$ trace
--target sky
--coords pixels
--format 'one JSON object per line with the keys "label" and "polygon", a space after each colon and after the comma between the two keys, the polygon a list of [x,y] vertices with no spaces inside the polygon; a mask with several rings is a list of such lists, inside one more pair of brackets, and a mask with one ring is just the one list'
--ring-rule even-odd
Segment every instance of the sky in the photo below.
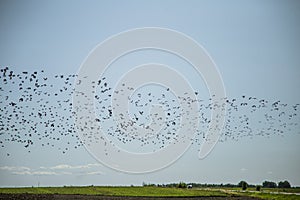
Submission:
{"label": "sky", "polygon": [[[298,26],[300,18],[300,3],[296,1],[183,1],[137,1],[133,0],[121,1],[0,1],[0,68],[8,67],[17,73],[39,71],[44,70],[44,74],[54,86],[53,91],[47,90],[50,94],[61,86],[55,75],[77,74],[82,64],[89,54],[97,45],[113,35],[132,29],[147,27],[159,27],[175,30],[188,36],[204,47],[216,65],[221,76],[229,99],[241,99],[243,95],[267,100],[271,102],[279,101],[290,106],[300,103],[299,85],[300,87],[300,65],[299,55],[300,49],[300,27]],[[77,142],[74,137],[64,136],[54,147],[37,144],[30,147],[30,152],[21,145],[12,142],[5,145],[0,154],[0,186],[98,185],[140,185],[144,182],[149,183],[191,182],[206,183],[237,183],[242,180],[255,184],[260,184],[265,180],[276,181],[288,180],[292,185],[300,186],[299,125],[293,125],[282,134],[256,135],[241,137],[237,139],[229,139],[225,136],[220,137],[227,141],[218,142],[212,152],[200,161],[198,157],[198,151],[201,145],[193,145],[174,163],[156,172],[136,174],[125,173],[110,168],[100,162],[82,146],[62,153],[61,148]],[[208,99],[207,89],[201,77],[197,77],[187,65],[177,57],[164,52],[148,50],[119,58],[105,73],[111,83],[115,81],[133,66],[151,62],[166,63],[185,76],[195,90],[200,91],[203,99]],[[256,121],[265,114],[265,110],[253,115],[249,110],[241,110],[235,116],[246,115]],[[121,146],[130,150],[144,151],[134,145]],[[13,86],[7,85],[2,88],[13,89],[15,98],[20,92]],[[47,101],[55,103],[56,97],[51,96]],[[139,91],[145,93],[152,88],[143,88]],[[295,123],[299,123],[299,110],[298,115]],[[112,136],[107,136],[120,145]],[[68,115],[61,110],[60,115]],[[70,97],[61,95],[63,99]],[[2,101],[2,106],[8,102]],[[0,114],[3,119],[6,114]],[[148,148],[158,148],[154,145]],[[160,91],[160,87],[153,90]],[[268,110],[267,114],[273,115]]]}

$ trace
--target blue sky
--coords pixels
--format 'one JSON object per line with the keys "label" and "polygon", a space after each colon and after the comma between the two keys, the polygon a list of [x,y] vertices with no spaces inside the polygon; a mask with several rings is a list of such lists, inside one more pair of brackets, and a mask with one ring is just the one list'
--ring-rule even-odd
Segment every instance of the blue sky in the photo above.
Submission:
{"label": "blue sky", "polygon": [[[295,1],[155,1],[127,1],[0,1],[0,67],[8,66],[18,72],[44,69],[49,77],[59,74],[76,74],[82,62],[95,46],[110,36],[129,29],[144,27],[162,27],[176,30],[191,37],[205,48],[217,65],[222,77],[229,98],[236,98],[246,95],[266,99],[272,102],[277,100],[292,105],[300,102],[298,88],[300,84],[300,62],[299,58],[300,46],[300,29],[298,25],[300,18],[300,3]],[[218,143],[210,155],[203,160],[199,160],[197,156],[198,146],[193,145],[181,158],[172,165],[159,171],[147,174],[133,175],[115,171],[99,163],[83,147],[63,154],[55,148],[34,146],[28,154],[22,146],[10,144],[0,151],[11,151],[11,157],[1,152],[0,170],[0,186],[49,185],[139,185],[143,182],[164,183],[181,181],[207,183],[236,183],[243,179],[251,183],[258,184],[265,180],[279,181],[287,179],[294,185],[300,185],[298,173],[300,168],[299,146],[299,126],[281,136],[276,135],[248,137]],[[148,59],[140,58],[141,62]]]}

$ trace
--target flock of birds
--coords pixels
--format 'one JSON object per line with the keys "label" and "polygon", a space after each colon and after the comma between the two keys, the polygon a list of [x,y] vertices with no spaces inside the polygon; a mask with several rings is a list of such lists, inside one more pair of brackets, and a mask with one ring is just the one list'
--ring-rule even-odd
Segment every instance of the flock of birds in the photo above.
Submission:
{"label": "flock of birds", "polygon": [[[8,156],[13,152],[8,152],[7,145],[18,145],[25,148],[29,152],[35,148],[50,147],[55,148],[64,154],[73,149],[77,149],[92,142],[96,136],[91,136],[91,141],[81,139],[76,131],[72,98],[75,93],[74,84],[81,84],[81,80],[77,80],[78,76],[73,74],[67,75],[63,74],[51,76],[46,76],[44,70],[29,72],[30,71],[16,72],[6,67],[0,69],[0,151]],[[180,139],[176,132],[180,126],[182,111],[179,105],[180,99],[176,98],[169,88],[146,88],[136,89],[132,96],[128,99],[130,110],[128,114],[131,120],[126,123],[121,124],[115,123],[114,108],[110,103],[114,95],[123,91],[114,91],[107,77],[101,77],[98,81],[94,82],[95,86],[94,100],[96,119],[107,138],[121,147],[141,151],[156,151]],[[227,98],[223,99],[226,106],[226,119],[219,142],[224,142],[228,140],[238,140],[244,137],[250,137],[279,135],[283,136],[289,133],[299,133],[299,110],[300,104],[289,105],[279,100],[273,101],[244,95],[237,98]],[[198,128],[191,142],[199,146],[206,138],[205,134],[211,122],[211,111],[217,107],[211,100],[198,99],[200,92],[195,91],[198,105],[197,113],[199,121]],[[165,112],[165,120],[155,120],[151,123],[158,123],[162,128],[154,135],[143,137],[133,134],[137,127],[149,128],[149,123],[154,116],[149,111],[154,104],[160,104]],[[192,99],[186,96],[187,101]],[[136,88],[128,88],[132,91]],[[121,119],[125,116],[117,116]],[[82,130],[87,127],[82,126]]]}

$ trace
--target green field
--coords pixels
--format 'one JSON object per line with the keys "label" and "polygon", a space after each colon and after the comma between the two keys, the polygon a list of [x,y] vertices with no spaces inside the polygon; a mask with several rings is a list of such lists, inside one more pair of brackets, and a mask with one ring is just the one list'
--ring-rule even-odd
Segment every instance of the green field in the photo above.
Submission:
{"label": "green field", "polygon": [[299,200],[300,198],[300,196],[299,195],[283,194],[278,194],[262,193],[251,193],[247,192],[246,194],[245,192],[246,196],[257,197],[264,199],[277,200]]}
{"label": "green field", "polygon": [[247,196],[258,197],[264,199],[268,199],[279,200],[283,199],[290,200],[300,200],[300,195],[290,194],[275,194],[273,193],[280,192],[299,193],[299,188],[285,190],[271,189],[264,189],[259,192],[254,191],[254,188],[248,188],[246,192],[238,188],[202,188],[184,189],[174,188],[152,187],[117,187],[99,186],[95,186],[75,187],[69,186],[67,187],[33,187],[11,188],[0,188],[0,193],[17,194],[56,194],[75,194],[92,195],[115,196],[132,196],[155,197],[189,197],[198,196],[205,197],[212,196],[216,197],[241,196]]}
{"label": "green field", "polygon": [[[300,193],[300,187],[295,187],[297,188],[261,188],[261,192],[279,192],[296,193]],[[217,189],[221,189],[234,190],[241,191],[241,188],[237,187],[227,188],[229,187],[222,187],[224,188],[219,188]],[[246,191],[256,191],[256,188],[254,187],[248,187]]]}
{"label": "green field", "polygon": [[[262,188],[261,191],[255,191],[255,188],[247,188],[247,190],[245,191],[243,191],[239,188],[223,188],[215,189],[215,188],[211,190],[218,191],[222,191],[225,193],[240,196],[244,196],[257,197],[262,199],[275,200],[300,200],[300,188],[289,188],[285,189],[275,188]],[[292,193],[298,193],[298,195],[294,194]]]}
{"label": "green field", "polygon": [[180,197],[187,196],[228,196],[230,195],[220,191],[205,190],[185,189],[172,188],[150,187],[115,187],[93,186],[89,186],[87,187],[37,187],[15,188],[0,188],[0,193],[17,193],[40,194],[74,194],[97,195],[120,196],[144,196],[163,197],[167,197],[176,196]]}

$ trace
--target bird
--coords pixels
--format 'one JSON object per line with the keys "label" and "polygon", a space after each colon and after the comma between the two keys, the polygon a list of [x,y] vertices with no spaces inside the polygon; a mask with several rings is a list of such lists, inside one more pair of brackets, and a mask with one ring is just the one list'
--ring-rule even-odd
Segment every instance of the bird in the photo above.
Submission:
{"label": "bird", "polygon": [[[90,78],[86,76],[81,79],[75,74],[62,74],[48,75],[46,69],[31,71],[17,71],[7,67],[0,67],[0,144],[1,152],[7,156],[13,157],[13,152],[8,152],[10,148],[5,148],[10,145],[20,145],[29,153],[34,152],[33,144],[43,148],[52,147],[64,155],[71,151],[79,151],[84,145],[88,146],[95,142],[103,141],[127,148],[138,145],[138,150],[154,152],[165,148],[171,144],[175,144],[185,139],[183,135],[179,135],[178,131],[182,125],[181,123],[183,116],[190,120],[190,127],[197,127],[194,138],[190,139],[192,144],[201,146],[203,142],[209,140],[204,133],[210,128],[217,132],[218,127],[210,127],[212,120],[210,115],[212,111],[222,109],[226,110],[225,122],[219,142],[225,142],[231,140],[238,141],[243,138],[281,136],[299,130],[299,103],[293,104],[284,103],[280,100],[271,100],[250,95],[245,95],[216,99],[213,95],[207,99],[199,99],[200,91],[193,91],[194,97],[190,96],[186,93],[176,96],[169,87],[158,86],[152,91],[151,87],[135,88],[127,83],[121,83],[119,88],[115,88],[108,76],[103,76],[92,82],[94,93],[93,99],[95,111],[95,119],[97,127],[90,126],[90,122],[74,124],[78,112],[88,110],[89,105],[85,104],[77,108],[73,107],[72,99],[74,95],[86,97],[85,91],[76,94],[73,86],[82,84]],[[134,109],[127,113],[116,114],[111,104],[112,100],[117,101],[119,97],[133,93],[127,98],[129,107]],[[166,116],[160,116],[156,113],[149,112],[153,105],[160,105]],[[102,131],[109,141],[98,134],[93,131]],[[189,110],[182,110],[181,103],[185,104]],[[196,118],[190,119],[192,112],[196,112]],[[145,135],[139,136],[139,130],[143,130]],[[190,109],[197,103],[198,110]],[[107,149],[103,154],[109,156]],[[221,116],[219,116],[214,120],[219,120]],[[61,147],[62,141],[65,147]],[[78,132],[82,133],[80,138]]]}

